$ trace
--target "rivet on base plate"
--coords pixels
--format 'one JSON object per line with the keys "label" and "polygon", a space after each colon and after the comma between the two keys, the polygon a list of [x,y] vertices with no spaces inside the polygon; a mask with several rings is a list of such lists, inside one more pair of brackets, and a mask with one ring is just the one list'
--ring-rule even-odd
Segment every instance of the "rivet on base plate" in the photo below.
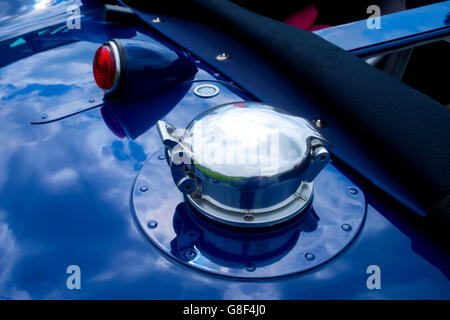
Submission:
{"label": "rivet on base plate", "polygon": [[153,229],[157,227],[158,223],[156,221],[152,220],[153,221],[149,221],[147,224],[147,225],[149,229]]}
{"label": "rivet on base plate", "polygon": [[341,230],[348,232],[352,230],[352,227],[348,224],[342,224],[341,228],[343,229]]}
{"label": "rivet on base plate", "polygon": [[315,255],[312,253],[306,253],[305,255],[305,259],[309,261],[313,261],[315,259]]}

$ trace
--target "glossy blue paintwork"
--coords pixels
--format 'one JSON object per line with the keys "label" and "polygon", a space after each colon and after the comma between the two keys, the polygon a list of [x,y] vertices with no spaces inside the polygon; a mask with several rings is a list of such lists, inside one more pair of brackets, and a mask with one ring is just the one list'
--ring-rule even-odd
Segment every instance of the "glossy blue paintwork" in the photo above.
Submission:
{"label": "glossy blue paintwork", "polygon": [[[448,252],[428,237],[410,217],[408,210],[396,204],[386,195],[376,192],[353,175],[338,166],[338,170],[362,190],[366,196],[367,212],[365,224],[355,241],[335,259],[319,268],[299,276],[277,281],[242,282],[225,280],[196,274],[167,261],[140,233],[133,221],[129,206],[130,192],[134,179],[148,157],[162,146],[153,123],[163,116],[175,126],[184,128],[198,113],[197,106],[200,100],[189,91],[184,95],[180,93],[182,106],[176,115],[169,106],[167,110],[156,109],[151,100],[140,103],[129,116],[142,117],[141,127],[128,126],[125,133],[132,139],[122,139],[113,134],[104,123],[99,108],[52,124],[37,126],[29,125],[30,118],[37,117],[48,108],[99,92],[92,77],[92,57],[98,46],[111,37],[126,37],[140,39],[157,36],[140,27],[125,28],[103,23],[88,16],[88,22],[81,21],[80,37],[72,36],[72,31],[61,34],[62,43],[49,49],[32,49],[29,55],[19,56],[0,69],[0,251],[0,299],[32,298],[37,299],[98,299],[102,298],[189,299],[339,299],[396,298],[409,299],[450,298]],[[368,290],[366,286],[366,268],[373,264],[379,265],[382,272],[382,290]],[[82,290],[67,290],[66,285],[66,268],[73,264],[81,266]],[[201,63],[197,63],[203,75],[229,81]],[[235,90],[236,100],[247,99],[239,90]],[[7,56],[8,51],[2,50],[1,57]]]}
{"label": "glossy blue paintwork", "polygon": [[[364,222],[366,209],[364,194],[331,164],[327,165],[314,181],[314,196],[312,202],[305,211],[274,228],[238,229],[212,221],[196,211],[184,197],[172,181],[169,168],[166,163],[164,147],[150,156],[136,178],[130,198],[130,205],[138,227],[157,249],[170,259],[194,271],[206,273],[228,278],[252,280],[267,278],[280,278],[311,270],[333,259],[348,246],[357,235]],[[167,116],[181,112],[182,103]],[[199,104],[198,108],[207,107],[207,103]]]}
{"label": "glossy blue paintwork", "polygon": [[316,34],[346,50],[354,53],[359,56],[369,56],[391,51],[404,47],[417,45],[419,43],[444,38],[450,35],[450,1],[445,1],[439,3],[381,16],[380,20],[380,24],[381,29],[368,29],[366,20],[358,21],[321,30],[315,32]]}
{"label": "glossy blue paintwork", "polygon": [[197,69],[193,60],[188,58],[186,54],[177,48],[168,48],[162,42],[152,38],[145,39],[147,40],[123,39],[113,39],[120,52],[120,65],[121,63],[117,88],[109,94],[127,101],[139,101],[174,87],[192,77],[197,73]]}

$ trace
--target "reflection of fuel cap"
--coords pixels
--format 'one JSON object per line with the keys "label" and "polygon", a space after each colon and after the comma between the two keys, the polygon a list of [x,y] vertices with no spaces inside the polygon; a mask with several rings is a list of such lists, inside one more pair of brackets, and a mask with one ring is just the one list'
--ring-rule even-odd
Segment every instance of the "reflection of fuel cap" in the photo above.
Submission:
{"label": "reflection of fuel cap", "polygon": [[313,190],[312,181],[329,161],[329,154],[324,146],[325,140],[320,134],[308,121],[267,105],[255,102],[244,102],[218,106],[199,115],[189,124],[186,130],[179,130],[162,121],[158,121],[158,129],[165,147],[174,182],[196,209],[207,216],[217,221],[236,226],[252,227],[273,225],[287,220],[295,216],[306,208],[312,197]]}

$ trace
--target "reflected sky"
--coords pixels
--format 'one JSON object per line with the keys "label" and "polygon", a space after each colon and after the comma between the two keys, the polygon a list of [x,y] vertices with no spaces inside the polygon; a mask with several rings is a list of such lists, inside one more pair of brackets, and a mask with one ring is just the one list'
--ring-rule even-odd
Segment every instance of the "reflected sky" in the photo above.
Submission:
{"label": "reflected sky", "polygon": [[66,12],[67,7],[71,5],[77,5],[82,6],[83,2],[80,0],[16,0],[12,1],[6,0],[0,0],[0,40],[14,33],[19,29],[23,32],[29,32],[37,25],[50,25],[63,22],[66,20],[69,15]]}
{"label": "reflected sky", "polygon": [[346,50],[352,50],[396,39],[445,27],[449,25],[447,18],[450,8],[450,0],[434,4],[392,14],[381,16],[381,30],[367,28],[366,20],[363,20],[321,30],[314,32],[318,35]]}
{"label": "reflected sky", "polygon": [[[86,42],[77,42],[40,53],[4,67],[0,71],[0,138],[5,142],[0,145],[0,195],[1,199],[0,242],[0,297],[4,299],[30,298],[41,299],[110,297],[108,298],[170,298],[175,293],[182,295],[192,287],[179,268],[174,266],[156,252],[139,233],[132,220],[129,208],[129,194],[134,178],[149,154],[160,148],[160,140],[154,127],[134,140],[121,140],[108,130],[97,109],[59,122],[41,126],[29,126],[29,119],[49,107],[87,95],[97,90],[91,74],[91,60],[97,45]],[[175,123],[186,126],[189,120],[209,106],[204,104],[196,105],[192,91],[179,107],[184,118],[179,115],[166,116]],[[65,289],[65,269],[72,263],[81,267],[83,291],[76,292]],[[222,103],[238,97],[228,91],[207,103]],[[213,293],[220,296],[222,291],[211,287],[199,286],[197,294]]]}

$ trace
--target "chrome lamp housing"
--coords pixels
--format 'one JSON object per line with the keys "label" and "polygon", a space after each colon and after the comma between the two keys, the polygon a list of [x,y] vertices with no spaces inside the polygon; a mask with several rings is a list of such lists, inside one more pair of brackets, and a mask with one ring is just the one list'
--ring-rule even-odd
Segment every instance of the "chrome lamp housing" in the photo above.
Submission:
{"label": "chrome lamp housing", "polygon": [[313,180],[329,161],[330,156],[326,148],[328,143],[311,123],[305,119],[290,114],[280,109],[258,102],[242,102],[227,104],[215,107],[197,116],[185,129],[178,129],[160,120],[157,125],[158,131],[166,150],[166,158],[176,185],[196,211],[217,222],[238,227],[263,227],[272,226],[296,217],[307,208],[313,196]]}

